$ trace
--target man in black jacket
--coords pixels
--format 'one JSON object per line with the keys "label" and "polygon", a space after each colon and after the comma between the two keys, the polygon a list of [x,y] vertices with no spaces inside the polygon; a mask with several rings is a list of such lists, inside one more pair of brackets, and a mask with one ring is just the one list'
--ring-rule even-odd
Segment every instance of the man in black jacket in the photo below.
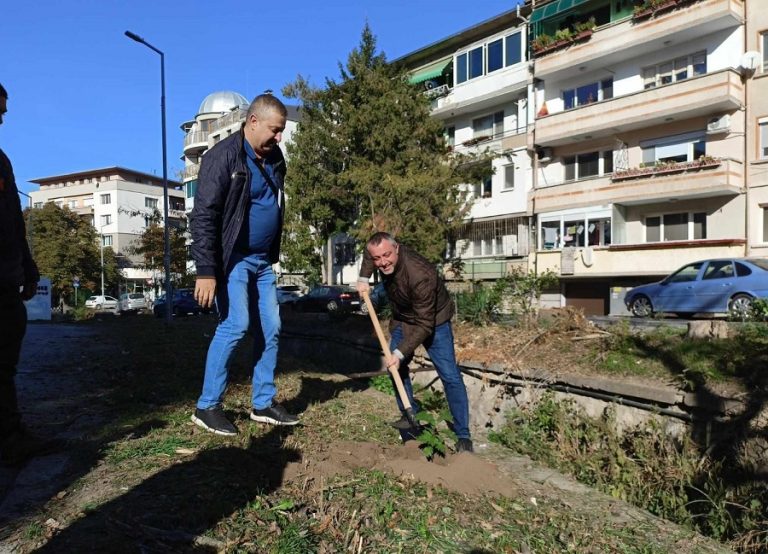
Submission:
{"label": "man in black jacket", "polygon": [[[423,343],[442,383],[453,420],[453,428],[457,437],[456,452],[473,452],[469,426],[469,411],[467,394],[461,373],[456,362],[451,321],[454,311],[453,302],[434,265],[413,250],[399,243],[388,233],[380,232],[373,235],[367,243],[356,289],[362,294],[369,292],[369,278],[377,268],[381,274],[393,314],[390,327],[392,357],[384,361],[388,368],[394,368],[399,371],[407,395],[414,410],[418,412],[418,404],[414,401],[408,365],[416,348]],[[403,419],[394,426],[402,428],[409,423]],[[397,397],[398,406],[403,410],[401,399]]]}
{"label": "man in black jacket", "polygon": [[[2,150],[0,150],[0,459],[6,464],[15,465],[48,450],[52,444],[30,434],[22,424],[18,406],[15,383],[16,368],[27,323],[27,314],[23,301],[31,299],[36,293],[39,276],[37,267],[32,258],[26,237],[26,230],[11,162]],[[5,88],[0,84],[0,125],[7,110],[8,95]]]}
{"label": "man in black jacket", "polygon": [[265,93],[257,97],[250,105],[241,131],[218,143],[203,156],[194,207],[191,214],[192,254],[197,270],[195,298],[202,307],[210,307],[216,302],[220,320],[207,354],[203,387],[192,421],[207,430],[220,435],[235,435],[237,430],[224,414],[220,403],[226,388],[229,364],[236,347],[249,328],[254,339],[251,420],[278,425],[295,425],[299,420],[273,401],[276,394],[274,379],[277,357],[280,320],[273,263],[278,261],[283,221],[285,161],[278,145],[285,127],[287,110],[277,98]]}

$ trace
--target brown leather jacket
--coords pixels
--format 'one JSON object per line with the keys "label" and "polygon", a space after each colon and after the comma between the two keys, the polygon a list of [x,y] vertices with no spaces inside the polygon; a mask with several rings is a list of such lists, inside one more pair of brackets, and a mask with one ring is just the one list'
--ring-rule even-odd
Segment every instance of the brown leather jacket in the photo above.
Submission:
{"label": "brown leather jacket", "polygon": [[[393,315],[391,326],[402,325],[403,341],[396,348],[406,357],[412,355],[416,348],[434,332],[435,327],[450,320],[454,313],[454,305],[442,279],[433,264],[413,250],[400,243],[397,262],[394,272],[390,275],[382,275],[385,288],[392,307]],[[375,270],[373,261],[366,248],[360,272],[360,278],[369,278]]]}

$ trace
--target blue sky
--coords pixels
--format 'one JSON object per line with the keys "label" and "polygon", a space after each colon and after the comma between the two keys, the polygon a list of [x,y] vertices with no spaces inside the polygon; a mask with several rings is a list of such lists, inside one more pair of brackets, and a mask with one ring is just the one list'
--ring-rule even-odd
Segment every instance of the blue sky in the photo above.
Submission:
{"label": "blue sky", "polygon": [[381,1],[337,0],[280,2],[176,0],[40,0],[33,2],[12,2],[13,8],[4,7],[1,37],[0,81],[9,92],[8,113],[0,130],[0,146],[12,160],[20,191],[36,190],[28,179],[116,165],[162,176],[162,158],[160,124],[160,56],[123,35],[128,29],[165,52],[168,159],[168,175],[172,179],[183,165],[180,159],[184,137],[179,124],[194,117],[202,100],[212,91],[233,90],[251,98],[269,88],[276,92],[301,74],[317,85],[338,76],[338,65],[358,43],[364,25],[367,20],[389,60],[394,59],[515,7],[517,0],[458,1],[394,0]]}

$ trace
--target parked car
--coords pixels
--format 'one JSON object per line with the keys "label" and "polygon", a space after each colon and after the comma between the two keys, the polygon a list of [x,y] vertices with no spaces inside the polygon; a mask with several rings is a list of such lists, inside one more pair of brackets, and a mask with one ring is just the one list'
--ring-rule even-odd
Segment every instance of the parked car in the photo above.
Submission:
{"label": "parked car", "polygon": [[305,295],[295,300],[293,304],[296,310],[308,312],[349,313],[356,311],[361,310],[361,300],[357,291],[352,287],[341,285],[321,285],[315,287]]}
{"label": "parked car", "polygon": [[277,298],[279,304],[287,304],[292,303],[302,296],[300,287],[297,285],[277,285]]}
{"label": "parked car", "polygon": [[85,307],[87,308],[99,310],[117,310],[118,306],[118,301],[116,298],[106,295],[96,295],[88,298],[85,302]]}
{"label": "parked car", "polygon": [[[201,307],[194,298],[194,293],[193,289],[182,288],[173,290],[172,312],[172,316],[198,315],[202,313],[208,313],[210,310]],[[166,296],[164,293],[156,299],[153,305],[153,312],[156,317],[161,318],[165,316]]]}
{"label": "parked car", "polygon": [[646,317],[656,313],[674,313],[680,316],[688,316],[698,313],[727,313],[742,320],[749,313],[754,298],[768,298],[768,258],[729,258],[706,260],[687,264],[659,282],[633,288],[626,293],[624,301],[628,309],[637,317]]}
{"label": "parked car", "polygon": [[137,313],[148,308],[148,304],[145,296],[141,293],[123,293],[119,299],[119,311],[122,313]]}

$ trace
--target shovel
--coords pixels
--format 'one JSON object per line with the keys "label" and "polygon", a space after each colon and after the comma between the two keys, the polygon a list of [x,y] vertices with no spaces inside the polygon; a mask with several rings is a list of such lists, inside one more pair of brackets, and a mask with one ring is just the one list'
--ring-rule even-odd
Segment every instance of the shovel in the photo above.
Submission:
{"label": "shovel", "polygon": [[[419,433],[420,428],[416,421],[414,411],[407,395],[401,378],[398,371],[390,367],[386,367],[392,377],[404,409],[405,416],[412,429],[410,430],[414,436]],[[391,358],[392,354],[384,335],[377,315],[368,292],[360,293],[367,307],[367,308],[382,350],[387,359]]]}

